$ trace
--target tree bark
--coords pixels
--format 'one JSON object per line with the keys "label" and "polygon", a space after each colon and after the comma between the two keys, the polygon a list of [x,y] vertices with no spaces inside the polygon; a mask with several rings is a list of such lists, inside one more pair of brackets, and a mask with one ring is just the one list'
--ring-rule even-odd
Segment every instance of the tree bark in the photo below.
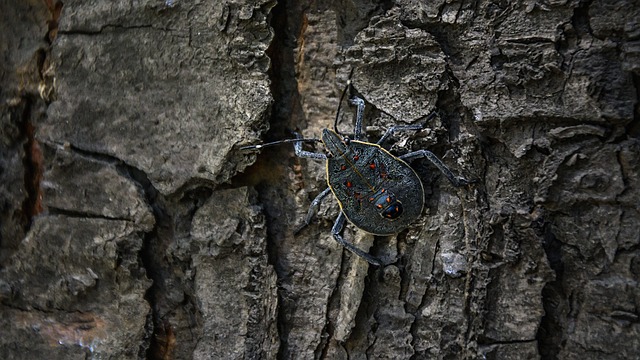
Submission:
{"label": "tree bark", "polygon": [[[632,0],[552,1],[342,1],[242,0],[213,2],[159,1],[30,0],[0,3],[0,39],[3,63],[0,69],[0,191],[0,325],[0,359],[308,359],[538,359],[631,359],[640,354],[640,182],[640,111],[638,103],[640,31],[640,6]],[[366,104],[364,123],[369,141],[374,142],[392,125],[425,124],[424,130],[394,135],[390,151],[398,155],[425,148],[437,154],[453,172],[473,182],[455,189],[427,159],[412,162],[425,187],[425,210],[415,223],[395,236],[373,236],[348,224],[343,237],[386,262],[374,267],[335,243],[330,230],[340,209],[335,199],[327,196],[310,225],[300,229],[312,199],[327,187],[324,162],[295,157],[291,144],[246,152],[241,146],[293,137],[293,130],[317,139],[324,128],[332,128],[343,90],[349,79]],[[338,119],[340,131],[352,134],[354,110],[344,100]],[[322,153],[322,143],[304,147]]]}

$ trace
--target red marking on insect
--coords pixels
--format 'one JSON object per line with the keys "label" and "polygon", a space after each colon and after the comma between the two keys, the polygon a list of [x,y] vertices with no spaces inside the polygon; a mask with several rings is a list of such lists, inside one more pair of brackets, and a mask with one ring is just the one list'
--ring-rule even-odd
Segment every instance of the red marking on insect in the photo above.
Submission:
{"label": "red marking on insect", "polygon": [[387,203],[390,203],[391,202],[391,198],[389,197],[387,197],[386,200]]}
{"label": "red marking on insect", "polygon": [[382,209],[382,205],[381,204],[377,204],[376,206],[378,209]]}
{"label": "red marking on insect", "polygon": [[383,179],[387,177],[387,172],[381,172],[380,175],[381,179],[382,177]]}
{"label": "red marking on insect", "polygon": [[347,169],[346,165],[342,165],[340,169],[340,170],[344,170],[343,171]]}
{"label": "red marking on insect", "polygon": [[373,202],[375,199],[372,197],[370,197],[369,200],[371,202]]}
{"label": "red marking on insect", "polygon": [[359,159],[359,154],[358,156],[357,154],[353,156],[353,160],[356,161],[360,160]]}
{"label": "red marking on insect", "polygon": [[370,163],[372,164],[369,164],[370,169],[375,169],[376,168],[376,164],[374,163]]}
{"label": "red marking on insect", "polygon": [[348,188],[352,187],[352,182],[350,181],[346,181],[345,184]]}
{"label": "red marking on insect", "polygon": [[383,193],[386,191],[384,188],[383,189],[382,188],[380,192]]}

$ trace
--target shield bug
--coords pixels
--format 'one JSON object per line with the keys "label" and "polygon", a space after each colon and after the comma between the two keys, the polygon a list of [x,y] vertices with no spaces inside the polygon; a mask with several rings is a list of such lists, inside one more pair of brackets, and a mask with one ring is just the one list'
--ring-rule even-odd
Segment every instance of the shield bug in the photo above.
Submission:
{"label": "shield bug", "polygon": [[[411,125],[393,126],[386,131],[376,144],[363,141],[362,125],[365,101],[353,94],[348,101],[357,107],[353,139],[339,132],[337,128],[338,118],[337,114],[333,130],[324,128],[321,139],[305,139],[296,134],[296,139],[288,139],[264,144],[240,147],[241,150],[260,149],[264,147],[287,143],[294,143],[295,154],[300,157],[326,161],[326,173],[328,188],[323,191],[313,200],[305,219],[305,225],[309,224],[317,208],[325,197],[332,193],[337,200],[341,211],[336,219],[331,231],[335,240],[352,252],[374,265],[382,265],[381,261],[347,241],[340,235],[346,219],[366,232],[376,235],[389,235],[396,234],[405,229],[421,215],[424,204],[424,190],[421,180],[408,163],[416,158],[426,158],[440,170],[454,186],[458,187],[470,183],[465,178],[454,175],[442,161],[428,150],[419,150],[396,157],[380,145],[396,132],[405,131],[414,131],[422,129],[422,125]],[[328,154],[305,151],[302,147],[303,142],[320,142],[324,144]],[[342,95],[341,104],[348,89],[352,88],[349,83]]]}

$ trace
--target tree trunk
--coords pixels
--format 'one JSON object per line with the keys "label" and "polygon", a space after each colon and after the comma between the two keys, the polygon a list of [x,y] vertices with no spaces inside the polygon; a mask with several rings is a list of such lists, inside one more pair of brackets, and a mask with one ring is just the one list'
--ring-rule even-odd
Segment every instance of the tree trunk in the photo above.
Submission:
{"label": "tree trunk", "polygon": [[[630,0],[558,1],[342,1],[244,0],[203,2],[159,1],[28,0],[0,3],[1,50],[0,241],[0,359],[366,359],[631,359],[640,354],[640,164],[640,129],[637,87],[640,83],[640,5]],[[241,146],[293,137],[293,130],[317,139],[324,128],[333,128],[341,93],[349,79],[366,104],[364,124],[369,141],[376,142],[392,125],[423,124],[425,129],[395,134],[389,148],[396,155],[429,148],[455,173],[473,182],[454,188],[427,159],[412,161],[425,189],[425,209],[417,221],[394,236],[374,236],[348,224],[343,237],[386,263],[372,266],[335,242],[330,229],[341,208],[332,196],[326,198],[308,226],[302,227],[311,200],[327,187],[324,162],[295,157],[292,144],[242,151]],[[354,109],[343,99],[337,126],[342,133],[353,133]],[[304,147],[322,153],[322,143]]]}

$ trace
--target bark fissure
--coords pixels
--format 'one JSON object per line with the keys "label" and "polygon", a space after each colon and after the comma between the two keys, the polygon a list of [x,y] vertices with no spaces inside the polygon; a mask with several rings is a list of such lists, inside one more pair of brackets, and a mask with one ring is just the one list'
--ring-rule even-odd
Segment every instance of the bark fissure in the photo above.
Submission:
{"label": "bark fissure", "polygon": [[[302,14],[293,12],[301,10],[286,0],[278,2],[271,12],[269,22],[275,34],[266,52],[271,60],[271,66],[268,72],[271,83],[270,88],[273,97],[272,114],[269,122],[270,128],[265,140],[277,140],[290,137],[291,125],[298,126],[294,120],[298,100],[297,83],[294,66],[294,50],[298,36],[295,31],[302,27]],[[279,159],[276,163],[261,163],[261,156],[254,166],[259,173],[269,172],[269,176],[261,176],[256,187],[259,199],[264,206],[267,230],[266,246],[270,264],[274,265],[279,285],[277,289],[279,308],[277,316],[277,325],[280,341],[277,355],[277,359],[287,359],[291,357],[288,337],[291,330],[291,316],[296,310],[295,301],[291,297],[289,266],[282,257],[282,239],[292,236],[292,231],[277,214],[281,213],[283,204],[292,204],[285,199],[274,201],[274,194],[289,194],[287,170]],[[267,149],[264,153],[269,153],[276,158],[285,159],[290,157],[290,146],[284,146],[277,148]]]}
{"label": "bark fissure", "polygon": [[561,303],[566,297],[565,289],[563,285],[564,281],[564,267],[562,249],[565,245],[558,241],[551,231],[549,223],[544,226],[544,240],[543,247],[551,268],[555,274],[555,280],[546,284],[543,288],[542,293],[542,303],[545,313],[541,320],[535,340],[538,342],[538,349],[540,353],[544,358],[553,359],[557,359],[563,339],[558,335],[563,333],[564,325],[565,322],[563,318],[567,316],[569,303]]}
{"label": "bark fissure", "polygon": [[59,208],[52,206],[47,206],[48,215],[60,215],[73,218],[77,218],[81,219],[85,218],[90,219],[99,219],[116,221],[120,221],[133,222],[132,218],[107,216],[99,213],[94,213],[83,211],[77,211],[69,209]]}
{"label": "bark fissure", "polygon": [[58,30],[58,35],[68,35],[93,36],[100,35],[106,32],[111,31],[124,31],[142,29],[153,29],[165,32],[182,32],[177,29],[162,28],[154,26],[150,24],[146,25],[128,25],[128,26],[117,24],[103,24],[99,29],[95,30],[82,30],[78,29],[70,30]]}
{"label": "bark fissure", "polygon": [[632,75],[633,82],[636,95],[636,102],[634,108],[633,120],[627,124],[625,133],[630,137],[638,139],[640,136],[640,75],[634,72]]}
{"label": "bark fissure", "polygon": [[[340,290],[344,280],[344,275],[346,275],[345,266],[347,261],[345,252],[343,251],[341,258],[339,276],[337,277],[331,293],[327,302],[325,322],[325,327],[321,332],[326,335],[318,345],[315,352],[319,359],[326,359],[328,353],[331,340],[334,338],[336,324],[333,323],[332,314],[332,309],[337,307],[337,304],[340,300]],[[359,260],[351,260],[355,262]]]}
{"label": "bark fissure", "polygon": [[169,214],[162,196],[153,186],[144,172],[128,165],[121,164],[119,167],[121,172],[127,175],[138,184],[152,210],[155,221],[154,228],[143,237],[143,243],[139,253],[140,261],[152,283],[146,292],[144,298],[149,304],[151,310],[145,325],[146,335],[143,342],[140,346],[140,355],[144,354],[144,358],[152,360],[166,359],[172,352],[172,346],[175,340],[170,324],[162,320],[165,315],[160,313],[161,306],[160,302],[163,296],[161,284],[165,281],[165,270],[167,266],[163,259],[164,250],[161,244],[162,240],[159,235],[159,229],[171,229],[173,220]]}
{"label": "bark fissure", "polygon": [[21,126],[22,136],[25,139],[23,148],[25,156],[23,162],[25,171],[24,176],[24,186],[26,190],[26,196],[23,202],[24,232],[27,233],[31,227],[32,219],[43,211],[42,202],[42,191],[40,186],[43,176],[43,156],[38,142],[35,138],[35,127],[32,117],[32,109],[34,102],[40,100],[33,100],[28,97],[23,97],[24,107],[21,116]]}
{"label": "bark fissure", "polygon": [[103,152],[91,149],[87,149],[78,144],[75,144],[67,142],[60,142],[47,139],[43,139],[42,143],[49,147],[54,148],[66,149],[70,150],[81,157],[83,157],[107,164],[114,165],[123,165],[129,167],[138,171],[142,171],[139,169],[135,169],[133,166],[125,164],[122,160],[108,153]]}

